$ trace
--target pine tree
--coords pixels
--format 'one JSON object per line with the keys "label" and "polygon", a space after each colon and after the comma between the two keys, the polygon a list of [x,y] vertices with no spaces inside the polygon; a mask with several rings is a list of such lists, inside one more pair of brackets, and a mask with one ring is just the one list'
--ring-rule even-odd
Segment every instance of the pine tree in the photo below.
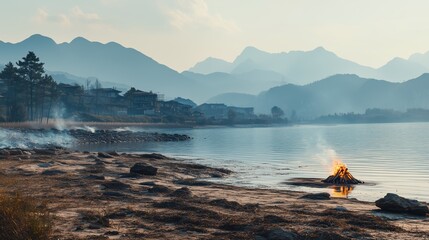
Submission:
{"label": "pine tree", "polygon": [[25,93],[25,100],[28,114],[31,120],[35,120],[35,114],[34,110],[35,110],[37,106],[35,106],[36,89],[41,86],[39,84],[42,79],[45,72],[44,67],[44,63],[40,62],[39,58],[35,54],[35,53],[30,51],[26,56],[22,58],[22,61],[17,61],[18,69],[18,74],[23,81],[24,79],[25,85],[24,89],[22,89]]}

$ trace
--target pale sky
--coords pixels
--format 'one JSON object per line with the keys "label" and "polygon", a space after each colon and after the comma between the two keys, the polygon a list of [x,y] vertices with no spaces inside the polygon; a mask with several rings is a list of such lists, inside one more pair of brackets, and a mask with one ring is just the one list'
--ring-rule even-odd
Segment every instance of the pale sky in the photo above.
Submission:
{"label": "pale sky", "polygon": [[429,0],[423,0],[293,0],[60,0],[0,0],[0,40],[8,42],[18,42],[33,34],[38,33],[51,37],[57,42],[68,42],[78,36],[105,43],[112,41],[137,49],[159,62],[179,71],[183,71],[210,56],[231,61],[247,46],[253,46],[268,52],[278,52],[296,50],[309,50],[322,46],[340,56],[368,66],[379,67],[394,57],[408,58],[412,54],[418,52],[423,53],[429,51]]}

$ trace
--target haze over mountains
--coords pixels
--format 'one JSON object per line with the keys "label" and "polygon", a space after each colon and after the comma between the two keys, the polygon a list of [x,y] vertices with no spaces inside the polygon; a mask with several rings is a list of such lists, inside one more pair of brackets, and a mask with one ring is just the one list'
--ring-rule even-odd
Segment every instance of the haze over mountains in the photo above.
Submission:
{"label": "haze over mountains", "polygon": [[[138,51],[113,42],[105,44],[90,41],[80,37],[76,38],[69,43],[57,43],[47,37],[40,35],[34,35],[19,43],[10,43],[0,42],[0,65],[10,61],[15,62],[33,50],[58,82],[83,84],[88,77],[99,79],[105,87],[114,87],[125,90],[132,86],[142,90],[163,93],[168,98],[182,97],[191,99],[199,104],[207,101],[240,106],[254,106],[257,113],[267,113],[272,106],[277,105],[283,108],[288,115],[294,110],[303,117],[313,117],[323,114],[346,112],[361,112],[370,107],[388,107],[400,110],[411,107],[426,107],[429,93],[428,75],[419,76],[429,71],[429,53],[412,55],[409,59],[396,58],[377,69],[361,65],[339,57],[335,54],[321,47],[308,51],[296,51],[277,53],[268,53],[249,46],[231,63],[220,59],[210,58],[197,64],[188,71],[180,73],[160,63]],[[418,78],[401,84],[392,82],[402,82],[414,78]],[[372,80],[383,79],[391,82]]]}
{"label": "haze over mountains", "polygon": [[429,72],[429,52],[422,54],[414,54],[409,59],[395,58],[390,61],[383,66],[377,69],[361,65],[351,61],[344,59],[329,51],[321,47],[319,47],[311,51],[296,51],[276,53],[271,53],[265,52],[253,47],[247,47],[232,63],[219,59],[210,58],[198,63],[188,70],[196,73],[209,74],[215,72],[224,72],[234,74],[240,74],[253,71],[267,71],[279,74],[289,83],[300,84],[306,84],[337,74],[355,74],[363,77],[381,79],[396,82],[400,82],[417,77],[424,73]]}
{"label": "haze over mountains", "polygon": [[222,102],[229,105],[246,106],[254,106],[256,112],[269,113],[271,107],[277,105],[285,111],[286,116],[290,116],[294,110],[299,118],[305,119],[309,119],[324,115],[338,113],[346,113],[350,112],[361,113],[370,108],[377,108],[401,110],[405,110],[411,108],[424,108],[429,109],[429,74],[424,74],[417,78],[401,83],[393,83],[387,81],[363,78],[356,75],[342,74],[330,77],[307,85],[301,86],[290,84],[272,88],[256,96],[230,93],[217,96],[209,100],[209,102]]}

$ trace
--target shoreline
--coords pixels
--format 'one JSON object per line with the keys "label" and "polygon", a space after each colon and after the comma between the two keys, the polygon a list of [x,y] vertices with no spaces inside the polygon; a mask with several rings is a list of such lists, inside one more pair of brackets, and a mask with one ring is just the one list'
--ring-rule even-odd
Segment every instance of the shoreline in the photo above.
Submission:
{"label": "shoreline", "polygon": [[[31,196],[40,201],[45,202],[53,217],[53,238],[64,239],[249,239],[345,239],[355,238],[376,239],[424,239],[429,233],[428,219],[399,214],[389,214],[378,211],[374,203],[349,199],[335,198],[328,200],[313,200],[301,198],[307,193],[287,190],[248,188],[204,181],[199,179],[227,177],[231,173],[228,169],[215,168],[168,157],[159,154],[97,153],[74,151],[61,148],[37,150],[18,151],[8,155],[1,155],[0,170],[0,189],[3,194],[11,194],[18,193]],[[129,171],[138,163],[158,169],[154,175],[142,175]]]}

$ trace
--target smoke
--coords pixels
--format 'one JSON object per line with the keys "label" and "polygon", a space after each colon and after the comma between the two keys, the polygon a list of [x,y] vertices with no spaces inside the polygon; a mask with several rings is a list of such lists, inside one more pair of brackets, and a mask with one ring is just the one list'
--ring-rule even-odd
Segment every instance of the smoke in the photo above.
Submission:
{"label": "smoke", "polygon": [[133,132],[141,132],[142,130],[142,129],[134,127],[121,127],[113,129],[113,131],[122,132],[126,131]]}
{"label": "smoke", "polygon": [[97,129],[94,127],[86,126],[86,125],[82,127],[78,127],[76,126],[71,129],[78,130],[82,130],[87,131],[92,133],[96,133],[95,132]]}
{"label": "smoke", "polygon": [[53,111],[52,115],[54,119],[54,124],[55,128],[62,131],[63,130],[67,128],[66,123],[64,120],[64,117],[65,109],[61,107],[56,107],[58,108],[54,108]]}
{"label": "smoke", "polygon": [[55,146],[68,147],[72,146],[75,140],[74,138],[66,133],[62,132],[45,131],[41,131],[37,132],[24,130],[16,130],[4,129],[0,128],[0,148],[32,148],[50,146]]}
{"label": "smoke", "polygon": [[335,150],[335,149],[328,145],[324,139],[323,138],[319,138],[316,146],[317,152],[314,157],[321,163],[321,165],[325,167],[327,171],[331,171],[334,166],[339,163],[342,163],[341,157],[339,155]]}

